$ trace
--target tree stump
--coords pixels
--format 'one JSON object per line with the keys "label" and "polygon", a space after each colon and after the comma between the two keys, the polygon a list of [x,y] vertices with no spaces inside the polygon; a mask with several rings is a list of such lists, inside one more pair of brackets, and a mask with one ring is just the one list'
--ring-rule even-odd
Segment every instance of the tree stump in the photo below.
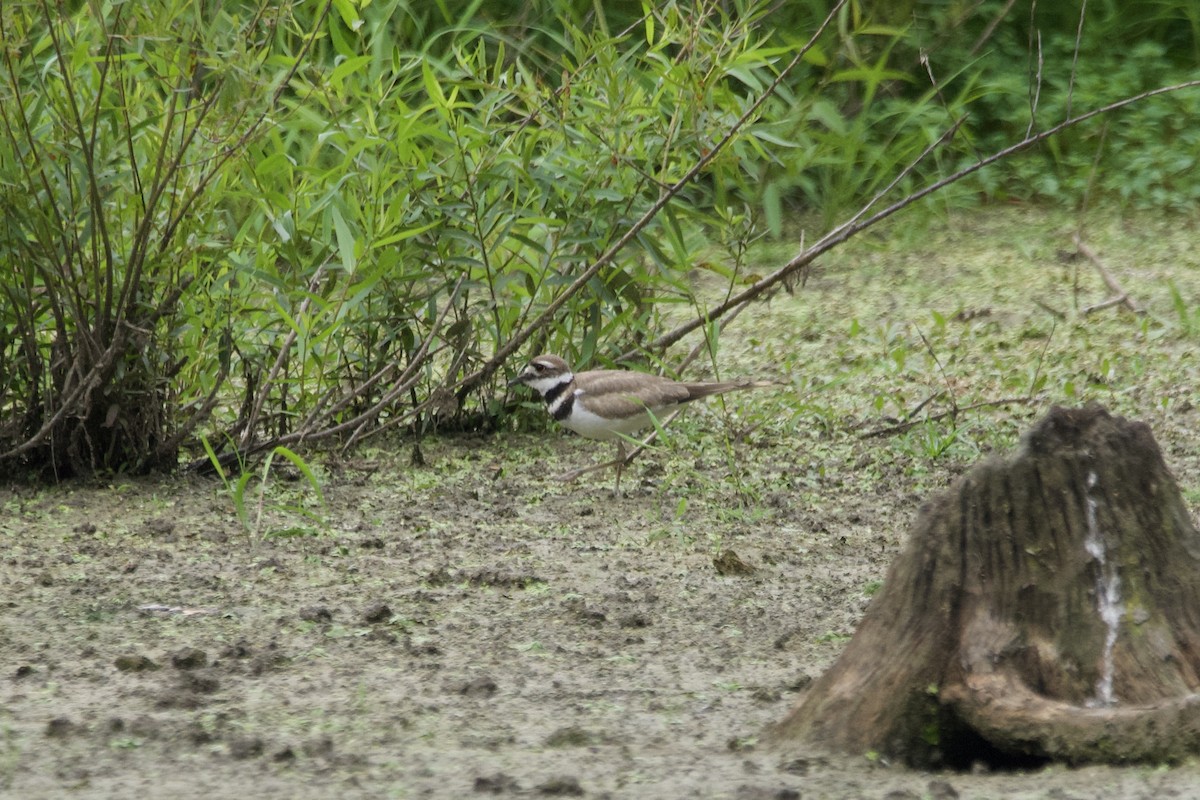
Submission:
{"label": "tree stump", "polygon": [[1076,410],[1056,408],[1025,436],[1015,456],[983,462],[922,508],[909,539],[843,654],[771,733],[776,740],[813,742],[855,752],[877,751],[919,767],[1029,766],[1051,760],[1070,762],[1174,762],[1200,749],[1200,538],[1148,426],[1090,407]]}

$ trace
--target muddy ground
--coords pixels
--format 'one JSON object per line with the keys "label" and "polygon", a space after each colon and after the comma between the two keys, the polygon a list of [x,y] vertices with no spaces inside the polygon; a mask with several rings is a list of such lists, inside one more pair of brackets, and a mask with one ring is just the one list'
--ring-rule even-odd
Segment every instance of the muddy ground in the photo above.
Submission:
{"label": "muddy ground", "polygon": [[[839,654],[901,545],[922,499],[967,469],[976,456],[1011,443],[1055,398],[990,411],[956,446],[934,456],[927,441],[858,435],[887,416],[867,400],[822,404],[806,393],[806,401],[751,399],[688,413],[665,448],[646,457],[626,477],[626,495],[613,499],[608,476],[565,486],[551,476],[609,452],[555,431],[425,439],[415,467],[411,441],[379,442],[344,459],[315,457],[328,503],[318,527],[276,507],[308,498],[304,481],[282,469],[272,474],[262,520],[243,527],[218,481],[195,476],[0,488],[0,796],[15,798],[458,798],[462,797],[767,798],[1200,798],[1200,764],[926,774],[875,756],[768,747],[761,734]],[[1161,390],[1141,395],[1154,359],[1138,374],[1106,376],[1106,399],[1149,420],[1193,507],[1200,475],[1194,384],[1163,404]],[[845,293],[850,265],[817,276],[805,292],[778,300],[760,316],[816,314]],[[963,314],[961,325],[1037,310],[998,296],[946,304],[988,309],[982,317]],[[795,347],[834,348],[849,326],[796,331]],[[737,374],[740,356],[763,349],[751,338],[724,351],[725,374]],[[1165,360],[1186,363],[1189,343],[1172,338]],[[730,549],[753,571],[719,557]],[[793,366],[776,360],[776,377]]]}

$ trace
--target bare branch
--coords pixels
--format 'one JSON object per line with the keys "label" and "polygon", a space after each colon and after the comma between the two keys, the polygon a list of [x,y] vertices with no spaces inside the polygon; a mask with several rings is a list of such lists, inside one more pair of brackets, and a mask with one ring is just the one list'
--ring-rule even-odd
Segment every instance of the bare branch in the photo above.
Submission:
{"label": "bare branch", "polygon": [[1083,241],[1080,235],[1075,233],[1072,240],[1079,252],[1091,262],[1113,295],[1110,299],[1102,303],[1083,309],[1083,313],[1087,314],[1114,305],[1123,304],[1131,311],[1137,314],[1145,313],[1144,309],[1129,296],[1128,292],[1124,289],[1107,268],[1096,252]]}
{"label": "bare branch", "polygon": [[455,383],[454,388],[467,392],[485,380],[536,331],[540,329],[551,320],[561,307],[596,275],[666,207],[673,197],[689,184],[731,143],[738,132],[758,111],[817,41],[847,0],[839,0],[816,31],[772,82],[714,146],[677,182],[663,191],[659,198],[618,240],[584,271],[530,323],[516,333],[479,369]]}
{"label": "bare branch", "polygon": [[[937,421],[968,411],[1011,405],[1028,405],[1042,401],[1042,397],[1023,396],[1025,397],[1009,397],[988,401],[984,401],[955,408],[919,419],[911,419],[892,425],[879,427],[860,434],[859,438],[865,439],[896,435],[923,423]],[[921,404],[921,408],[928,402],[930,398]]]}
{"label": "bare branch", "polygon": [[972,46],[969,52],[969,57],[974,57],[992,36],[998,26],[1008,14],[1018,0],[1008,0],[1002,10],[991,20],[982,33]]}
{"label": "bare branch", "polygon": [[[673,344],[691,332],[715,319],[719,319],[740,303],[760,295],[768,289],[780,283],[853,236],[924,198],[982,169],[1043,141],[1073,126],[1095,117],[1112,112],[1152,97],[1200,86],[1200,79],[1181,83],[1146,91],[1065,120],[1053,127],[1027,137],[986,157],[899,200],[866,219],[860,219],[873,200],[846,222],[833,229],[810,247],[803,251],[777,270],[701,316],[661,336],[648,345],[648,349],[662,349]],[[914,165],[924,158],[946,139],[948,135],[944,135],[918,158]],[[948,133],[955,131],[960,121]]]}

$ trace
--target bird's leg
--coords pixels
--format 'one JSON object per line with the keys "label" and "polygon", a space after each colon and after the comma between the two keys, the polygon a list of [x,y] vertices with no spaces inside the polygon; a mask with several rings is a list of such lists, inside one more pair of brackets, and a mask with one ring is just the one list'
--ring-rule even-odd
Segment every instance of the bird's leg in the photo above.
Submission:
{"label": "bird's leg", "polygon": [[564,482],[570,482],[575,480],[585,474],[614,467],[620,468],[632,458],[632,454],[627,457],[625,456],[598,464],[591,465],[574,469],[557,476],[557,480]]}
{"label": "bird's leg", "polygon": [[616,466],[616,479],[614,489],[614,497],[621,497],[620,486],[620,481],[623,469],[627,462],[627,458],[624,445],[624,440],[618,438],[617,443],[617,457],[614,462]]}
{"label": "bird's leg", "polygon": [[564,482],[571,482],[586,474],[616,466],[618,470],[618,487],[620,473],[626,465],[630,464],[648,446],[657,438],[659,432],[682,411],[676,408],[659,423],[656,428],[632,450],[626,453],[623,441],[618,440],[618,458],[602,463],[574,469],[557,476],[557,480]]}

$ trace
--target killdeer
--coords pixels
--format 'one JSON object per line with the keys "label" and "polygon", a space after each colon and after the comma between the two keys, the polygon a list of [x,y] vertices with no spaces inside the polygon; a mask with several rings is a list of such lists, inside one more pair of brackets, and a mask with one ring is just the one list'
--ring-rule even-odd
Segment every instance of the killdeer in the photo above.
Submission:
{"label": "killdeer", "polygon": [[546,354],[532,359],[508,385],[523,384],[538,392],[546,404],[548,412],[561,425],[587,438],[617,441],[617,458],[612,461],[567,473],[562,479],[571,480],[586,472],[616,466],[616,491],[619,495],[622,468],[632,456],[626,456],[623,437],[651,425],[652,420],[664,425],[680,411],[679,407],[691,401],[736,390],[769,387],[773,383],[756,381],[707,382],[679,382],[654,374],[622,370],[596,370],[573,373],[566,361],[555,355]]}

